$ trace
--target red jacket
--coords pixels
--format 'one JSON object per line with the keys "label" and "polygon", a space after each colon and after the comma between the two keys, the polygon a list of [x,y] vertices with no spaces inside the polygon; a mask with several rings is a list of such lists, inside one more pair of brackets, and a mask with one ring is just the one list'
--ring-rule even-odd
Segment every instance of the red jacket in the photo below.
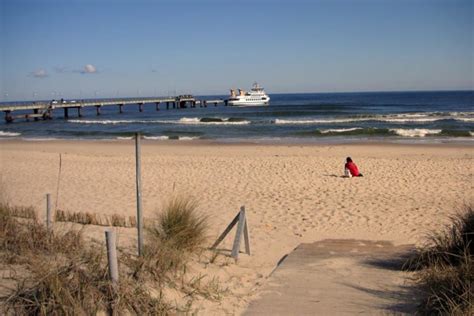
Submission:
{"label": "red jacket", "polygon": [[359,176],[359,172],[357,166],[352,162],[348,162],[345,164],[345,168],[348,169],[353,177]]}

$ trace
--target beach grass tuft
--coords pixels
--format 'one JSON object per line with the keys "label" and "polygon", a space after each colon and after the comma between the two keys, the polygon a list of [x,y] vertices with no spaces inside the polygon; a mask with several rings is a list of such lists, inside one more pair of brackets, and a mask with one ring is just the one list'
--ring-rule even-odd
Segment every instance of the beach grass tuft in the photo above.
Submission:
{"label": "beach grass tuft", "polygon": [[156,242],[160,243],[164,243],[178,250],[182,250],[192,252],[202,249],[207,238],[206,234],[208,227],[208,220],[206,216],[199,214],[197,209],[198,205],[196,201],[192,199],[178,196],[170,199],[163,211],[159,214],[157,222],[147,228],[150,238]]}
{"label": "beach grass tuft", "polygon": [[197,204],[192,198],[174,197],[167,203],[162,211],[157,210],[157,219],[148,223],[145,227],[146,231],[146,237],[143,254],[140,258],[128,257],[128,264],[133,270],[133,274],[136,278],[141,279],[151,276],[155,280],[161,283],[170,281],[170,274],[175,274],[181,272],[185,273],[186,269],[186,265],[190,255],[204,249],[204,244],[206,240],[206,232],[208,228],[207,217],[198,214]]}
{"label": "beach grass tuft", "polygon": [[426,245],[417,251],[416,255],[405,264],[407,269],[416,271],[415,279],[424,293],[424,299],[420,307],[420,312],[428,314],[474,315],[474,210],[472,205],[468,205],[451,218],[451,225],[443,231],[431,234]]}

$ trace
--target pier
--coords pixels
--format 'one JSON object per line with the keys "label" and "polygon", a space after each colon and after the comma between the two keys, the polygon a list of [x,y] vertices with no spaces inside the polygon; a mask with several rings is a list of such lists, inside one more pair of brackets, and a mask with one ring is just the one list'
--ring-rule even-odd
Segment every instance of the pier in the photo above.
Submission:
{"label": "pier", "polygon": [[[228,105],[227,100],[220,99],[200,100],[191,95],[181,95],[174,97],[166,97],[156,98],[152,97],[144,98],[125,98],[103,99],[73,100],[53,100],[48,102],[44,101],[19,102],[3,103],[0,107],[0,111],[4,112],[5,122],[11,123],[18,119],[24,119],[28,121],[32,119],[35,121],[52,119],[54,111],[62,111],[65,119],[69,118],[72,111],[77,112],[77,117],[83,117],[82,108],[96,108],[96,115],[101,115],[101,108],[107,106],[116,106],[118,109],[118,113],[123,113],[123,107],[133,105],[137,106],[139,112],[143,112],[145,106],[155,105],[156,112],[160,110],[160,105],[165,106],[167,111],[171,108],[178,109],[213,106],[220,104]],[[16,111],[30,112],[28,113],[15,114]]]}

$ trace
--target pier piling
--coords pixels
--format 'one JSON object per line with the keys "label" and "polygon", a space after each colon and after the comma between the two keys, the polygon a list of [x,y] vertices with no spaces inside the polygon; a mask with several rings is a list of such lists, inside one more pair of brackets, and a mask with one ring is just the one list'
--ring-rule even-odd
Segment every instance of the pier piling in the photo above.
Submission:
{"label": "pier piling", "polygon": [[77,107],[78,115],[79,118],[83,117],[82,116],[82,107]]}
{"label": "pier piling", "polygon": [[96,114],[97,116],[101,115],[101,109],[100,111],[101,106],[99,105],[100,106],[96,106]]}
{"label": "pier piling", "polygon": [[159,106],[160,102],[156,102],[155,105],[156,103],[156,111],[159,111]]}
{"label": "pier piling", "polygon": [[139,111],[139,112],[143,112],[143,103],[138,103]]}
{"label": "pier piling", "polygon": [[119,108],[119,113],[122,114],[123,112],[123,104],[118,104]]}
{"label": "pier piling", "polygon": [[69,108],[65,107],[64,110],[64,118],[67,119],[69,117],[68,112]]}

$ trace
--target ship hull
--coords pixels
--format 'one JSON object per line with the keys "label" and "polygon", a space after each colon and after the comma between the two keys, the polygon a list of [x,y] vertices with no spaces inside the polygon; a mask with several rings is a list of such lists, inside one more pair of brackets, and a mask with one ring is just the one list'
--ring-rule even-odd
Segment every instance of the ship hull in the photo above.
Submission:
{"label": "ship hull", "polygon": [[255,102],[237,101],[228,101],[228,105],[233,106],[242,106],[240,107],[249,106],[268,106],[269,104],[269,102],[268,101],[264,102]]}

